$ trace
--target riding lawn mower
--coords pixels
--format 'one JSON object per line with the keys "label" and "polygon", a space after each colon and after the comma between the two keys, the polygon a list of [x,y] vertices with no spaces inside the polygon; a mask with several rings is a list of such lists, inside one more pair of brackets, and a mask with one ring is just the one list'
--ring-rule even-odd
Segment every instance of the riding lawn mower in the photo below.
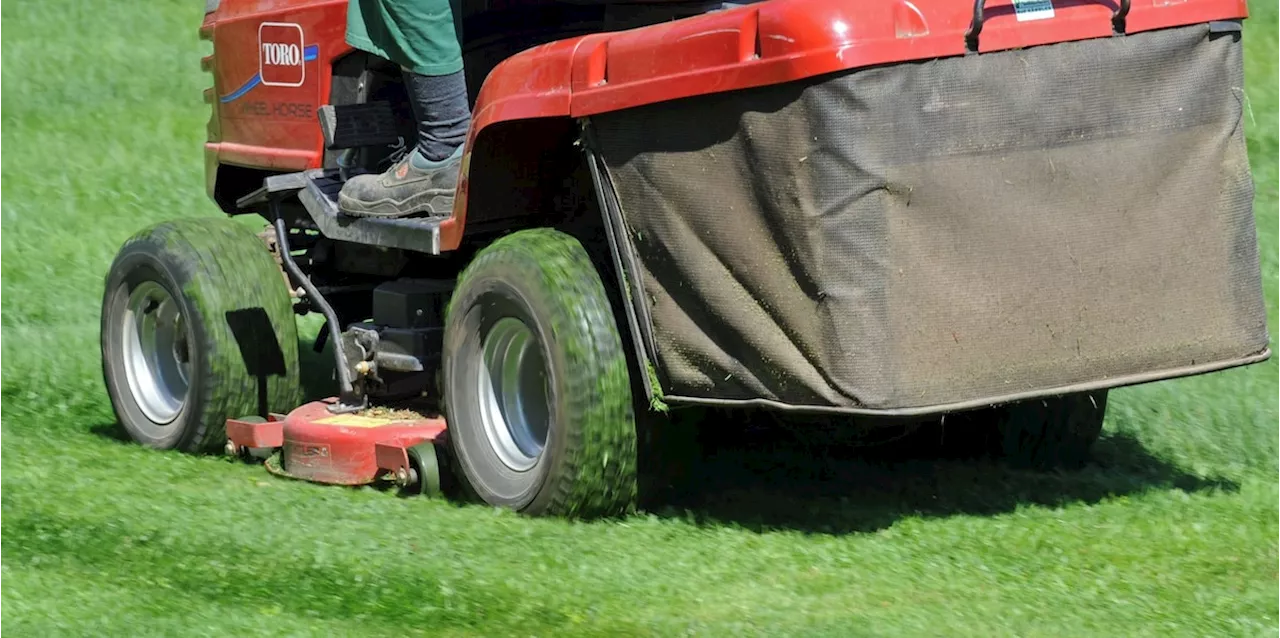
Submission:
{"label": "riding lawn mower", "polygon": [[[1109,389],[1253,364],[1270,356],[1243,126],[1242,0],[769,0],[754,2],[461,0],[459,12],[473,116],[451,216],[398,218],[350,217],[339,209],[336,193],[352,175],[382,171],[402,154],[415,129],[398,67],[344,43],[346,0],[209,0],[200,36],[212,43],[206,171],[208,193],[226,217],[177,220],[142,230],[122,247],[106,280],[102,320],[103,371],[118,418],[133,440],[152,447],[259,459],[281,476],[340,485],[389,484],[426,493],[451,480],[482,502],[531,514],[607,517],[635,508],[640,457],[655,423],[690,407],[816,416],[851,427],[945,417],[960,437],[990,438],[996,452],[1040,468],[1079,463],[1100,434]],[[314,346],[334,360],[329,398],[304,403],[300,349]],[[315,312],[326,325],[315,344],[301,344],[295,317]],[[260,234],[233,216],[266,220]]]}

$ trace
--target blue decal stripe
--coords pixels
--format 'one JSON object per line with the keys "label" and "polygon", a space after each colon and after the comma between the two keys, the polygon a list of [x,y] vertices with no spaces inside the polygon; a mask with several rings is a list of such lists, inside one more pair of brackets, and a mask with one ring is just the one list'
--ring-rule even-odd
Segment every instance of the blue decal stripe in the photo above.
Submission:
{"label": "blue decal stripe", "polygon": [[255,74],[252,78],[239,88],[231,93],[220,98],[220,103],[228,103],[239,98],[260,84],[261,79],[259,75]]}
{"label": "blue decal stripe", "polygon": [[[257,86],[261,83],[260,75],[256,74],[239,88],[228,94],[219,98],[221,103],[228,103],[241,97]],[[319,45],[310,45],[303,48],[303,62],[318,60],[319,49]]]}

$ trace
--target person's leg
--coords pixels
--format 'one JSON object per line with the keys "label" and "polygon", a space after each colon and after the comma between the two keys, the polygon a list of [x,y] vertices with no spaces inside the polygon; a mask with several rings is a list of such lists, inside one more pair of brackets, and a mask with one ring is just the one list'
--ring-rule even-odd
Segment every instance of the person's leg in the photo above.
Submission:
{"label": "person's leg", "polygon": [[448,215],[451,210],[462,149],[470,123],[470,111],[458,37],[459,24],[449,0],[351,0],[349,4],[347,41],[354,47],[388,59],[402,66],[406,89],[418,126],[415,148],[384,174],[355,176],[345,185],[339,197],[340,207],[350,215],[403,216],[424,213],[431,215]]}
{"label": "person's leg", "polygon": [[417,152],[429,161],[442,161],[453,155],[465,143],[471,117],[466,85],[463,71],[437,76],[418,74],[405,69],[404,74],[405,83],[418,125]]}

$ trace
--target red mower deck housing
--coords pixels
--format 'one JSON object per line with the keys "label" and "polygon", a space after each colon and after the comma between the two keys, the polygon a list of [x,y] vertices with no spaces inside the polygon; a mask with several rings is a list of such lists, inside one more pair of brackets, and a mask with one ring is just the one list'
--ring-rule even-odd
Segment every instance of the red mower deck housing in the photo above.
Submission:
{"label": "red mower deck housing", "polygon": [[285,415],[274,415],[266,420],[231,419],[227,421],[228,452],[238,456],[249,450],[279,450],[279,468],[284,475],[312,482],[350,486],[370,484],[385,476],[406,484],[412,483],[408,472],[418,470],[410,463],[409,450],[424,444],[433,445],[442,442],[446,424],[441,417],[421,419],[396,415],[388,416],[332,413],[329,408],[335,403],[333,399],[308,403]]}

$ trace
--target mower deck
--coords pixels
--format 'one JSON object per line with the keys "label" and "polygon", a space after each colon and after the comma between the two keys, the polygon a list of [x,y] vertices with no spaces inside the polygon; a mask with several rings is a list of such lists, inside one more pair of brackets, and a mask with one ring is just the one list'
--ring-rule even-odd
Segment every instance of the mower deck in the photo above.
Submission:
{"label": "mower deck", "polygon": [[266,466],[275,474],[317,483],[354,486],[370,484],[385,478],[404,488],[416,488],[425,493],[438,491],[439,475],[435,445],[443,440],[447,425],[442,417],[419,418],[402,412],[353,414],[334,414],[329,409],[336,399],[327,399],[306,404],[285,415],[272,415],[267,419],[229,419],[226,424],[228,454],[239,457],[246,456],[250,450],[269,450],[273,453]]}

